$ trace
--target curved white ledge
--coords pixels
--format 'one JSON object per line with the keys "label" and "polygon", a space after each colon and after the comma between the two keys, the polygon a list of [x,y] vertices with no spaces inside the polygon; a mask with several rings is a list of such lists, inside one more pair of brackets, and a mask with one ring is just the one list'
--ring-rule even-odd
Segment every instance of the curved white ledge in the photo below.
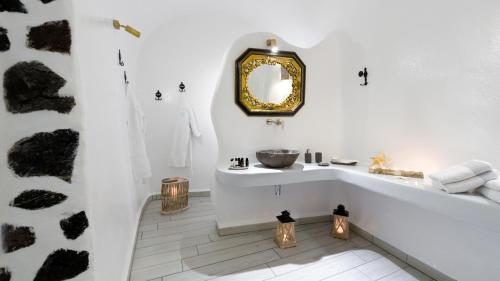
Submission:
{"label": "curved white ledge", "polygon": [[248,170],[229,170],[225,168],[218,168],[216,172],[216,179],[221,184],[237,188],[244,188],[302,183],[320,181],[340,181],[356,187],[376,192],[395,199],[401,200],[436,213],[448,216],[460,221],[465,222],[500,233],[500,205],[480,196],[465,194],[448,194],[431,186],[421,179],[413,179],[371,174],[367,172],[367,168],[358,166],[354,167],[336,165],[325,167],[321,167],[315,164],[296,163],[292,167],[284,169],[267,169],[258,164],[251,164]]}

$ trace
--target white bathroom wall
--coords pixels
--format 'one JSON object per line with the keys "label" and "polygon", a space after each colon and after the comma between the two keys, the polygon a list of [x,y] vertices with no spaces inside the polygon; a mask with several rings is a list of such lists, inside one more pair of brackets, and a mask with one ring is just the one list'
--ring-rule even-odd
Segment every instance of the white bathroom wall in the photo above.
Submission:
{"label": "white bathroom wall", "polygon": [[[307,148],[322,152],[325,160],[330,159],[331,155],[337,154],[341,146],[340,128],[341,124],[341,93],[339,87],[331,83],[342,76],[336,63],[340,60],[335,32],[331,34],[319,44],[312,48],[304,49],[290,45],[285,40],[270,33],[254,33],[237,38],[225,56],[224,67],[216,88],[212,105],[212,118],[218,142],[218,168],[227,169],[230,164],[230,158],[241,156],[250,158],[250,162],[256,163],[255,151],[262,149],[285,148],[305,152]],[[267,38],[277,38],[282,50],[296,52],[306,66],[305,97],[305,105],[292,117],[278,117],[285,121],[284,128],[266,125],[267,116],[248,117],[235,103],[235,60],[250,47],[264,47]],[[275,221],[274,217],[284,209],[290,210],[295,218],[322,216],[330,214],[333,189],[330,182],[307,183],[307,191],[304,190],[304,184],[283,185],[282,196],[275,196],[273,185],[255,188],[244,188],[216,183],[212,190],[215,200],[218,227],[223,228]],[[305,161],[302,154],[298,161]]]}
{"label": "white bathroom wall", "polygon": [[[280,0],[271,2],[262,0],[249,2],[225,0],[214,2],[196,0],[182,1],[152,1],[146,6],[138,8],[148,14],[148,21],[144,22],[144,41],[138,60],[138,91],[148,119],[148,149],[153,169],[152,192],[159,192],[160,180],[165,177],[174,175],[187,176],[191,181],[190,190],[209,190],[212,186],[217,155],[217,143],[210,115],[210,108],[216,86],[222,67],[224,54],[235,40],[245,34],[261,31],[272,32],[279,35],[286,40],[298,46],[308,46],[317,43],[330,29],[328,25],[322,25],[315,16],[317,7],[303,1]],[[195,110],[203,137],[193,142],[193,168],[179,169],[168,167],[168,161],[175,115],[180,103],[191,105]],[[158,89],[164,94],[163,101],[159,102],[154,100],[154,94]],[[182,81],[187,85],[187,91],[181,95],[178,91],[178,85]],[[252,47],[265,47],[265,41],[252,42]],[[221,112],[232,111],[237,107],[233,102],[228,109],[223,108]],[[250,7],[266,7],[258,10]],[[231,94],[230,101],[235,100]]]}
{"label": "white bathroom wall", "polygon": [[[340,127],[342,123],[341,116],[341,110],[338,105],[341,104],[341,96],[340,87],[330,82],[341,76],[337,66],[340,56],[338,51],[336,35],[332,34],[319,44],[309,49],[303,49],[290,45],[283,39],[269,33],[256,33],[243,36],[236,41],[225,56],[224,69],[219,79],[212,106],[212,118],[219,145],[219,167],[226,168],[230,165],[230,158],[239,156],[249,157],[251,162],[256,162],[255,151],[262,149],[284,148],[291,149],[296,149],[303,153],[309,148],[313,152],[318,151],[323,153],[325,161],[339,151],[341,144]],[[253,117],[247,116],[235,103],[234,99],[235,93],[235,60],[250,47],[262,47],[267,38],[277,38],[283,50],[296,52],[306,66],[305,97],[305,104],[294,116],[286,117],[278,117],[285,122],[283,127],[265,125],[267,116]],[[299,160],[303,162],[303,154]]]}
{"label": "white bathroom wall", "polygon": [[[342,59],[342,84],[344,120],[342,157],[356,158],[368,165],[370,156],[384,150],[392,159],[395,166],[421,169],[429,173],[453,164],[472,159],[484,159],[500,167],[500,133],[497,122],[500,117],[500,86],[498,79],[500,72],[500,5],[498,1],[420,1],[416,2],[381,0],[377,1],[339,1],[323,2],[322,14],[335,9],[337,21],[336,29],[345,35],[339,42]],[[365,65],[368,69],[368,87],[358,86],[361,81],[355,74]]]}
{"label": "white bathroom wall", "polygon": [[[127,120],[127,102],[123,77],[123,70],[127,71],[131,83],[129,87],[133,89],[135,80],[134,67],[136,50],[141,41],[123,31],[115,31],[112,26],[112,19],[117,18],[125,24],[133,25],[140,30],[140,24],[129,14],[133,14],[133,1],[75,1],[75,12],[77,16],[75,41],[80,73],[80,87],[83,94],[85,110],[84,116],[88,186],[90,193],[90,202],[94,233],[93,240],[95,247],[94,257],[95,271],[95,280],[126,280],[128,272],[142,205],[149,193],[148,182],[133,181],[129,151]],[[118,49],[122,50],[123,59],[125,63],[124,67],[118,66]]]}
{"label": "white bathroom wall", "polygon": [[[481,158],[500,165],[500,154],[494,145],[500,134],[494,130],[498,102],[496,76],[500,69],[498,55],[499,6],[494,0],[486,0],[479,3],[447,0],[436,3],[432,1],[409,3],[392,0],[366,1],[353,1],[314,1],[314,3],[299,1],[252,2],[252,7],[267,7],[256,13],[254,9],[240,8],[249,3],[241,1],[218,1],[216,5],[202,1],[157,1],[138,8],[148,14],[148,21],[144,20],[145,39],[138,61],[138,88],[150,120],[148,147],[153,166],[152,192],[158,192],[158,183],[161,178],[173,174],[190,176],[193,190],[207,189],[213,177],[214,157],[216,153],[216,141],[210,125],[209,106],[225,51],[235,39],[244,34],[257,31],[273,32],[296,46],[309,47],[319,42],[331,31],[336,32],[341,56],[338,61],[343,73],[342,79],[329,81],[334,87],[342,87],[344,119],[341,136],[347,145],[338,152],[339,156],[358,159],[368,165],[370,156],[383,151],[393,158],[395,166],[422,169],[429,173],[451,164],[474,158]],[[179,100],[177,85],[183,80],[188,88],[186,101],[196,109],[204,137],[194,142],[194,174],[188,169],[170,169],[167,164],[173,119]],[[366,66],[369,73],[369,87],[361,87],[357,72]],[[156,90],[162,91],[166,97],[163,102],[153,101],[153,95]]]}

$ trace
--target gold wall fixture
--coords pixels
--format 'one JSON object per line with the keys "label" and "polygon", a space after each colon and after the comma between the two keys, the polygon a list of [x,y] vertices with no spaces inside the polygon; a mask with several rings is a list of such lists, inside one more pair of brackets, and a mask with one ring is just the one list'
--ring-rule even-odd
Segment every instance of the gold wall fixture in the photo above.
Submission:
{"label": "gold wall fixture", "polygon": [[278,51],[277,40],[272,38],[267,40],[266,41],[266,46],[270,48],[272,52],[276,52]]}
{"label": "gold wall fixture", "polygon": [[125,31],[138,38],[140,38],[141,34],[141,32],[132,27],[128,25],[122,25],[118,20],[114,19],[113,22],[113,27],[118,30],[123,27]]}
{"label": "gold wall fixture", "polygon": [[235,99],[236,103],[247,115],[274,116],[293,116],[305,104],[305,84],[306,66],[295,52],[281,51],[274,52],[267,49],[258,49],[248,48],[236,61],[236,83]]}

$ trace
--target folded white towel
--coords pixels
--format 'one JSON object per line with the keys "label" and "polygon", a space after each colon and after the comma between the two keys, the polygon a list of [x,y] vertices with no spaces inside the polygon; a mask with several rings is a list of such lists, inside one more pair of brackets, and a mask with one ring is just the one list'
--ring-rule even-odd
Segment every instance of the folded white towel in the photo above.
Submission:
{"label": "folded white towel", "polygon": [[498,203],[500,203],[500,191],[499,191],[484,187],[480,187],[477,191],[482,195],[489,199]]}
{"label": "folded white towel", "polygon": [[453,166],[445,170],[429,175],[429,177],[434,181],[436,181],[443,185],[450,184],[450,183],[459,182],[490,171],[492,170],[491,164],[483,161],[475,160],[470,161],[459,165]]}
{"label": "folded white towel", "polygon": [[462,181],[449,183],[450,184],[442,184],[441,182],[433,180],[433,186],[443,190],[449,193],[459,193],[471,191],[479,187],[483,186],[486,182],[497,179],[498,175],[494,172],[490,171],[490,172],[483,173],[477,176],[466,179]]}
{"label": "folded white towel", "polygon": [[[500,179],[497,179],[493,180],[486,182],[484,186],[487,188],[498,191],[500,192]],[[498,172],[497,173],[498,175]]]}

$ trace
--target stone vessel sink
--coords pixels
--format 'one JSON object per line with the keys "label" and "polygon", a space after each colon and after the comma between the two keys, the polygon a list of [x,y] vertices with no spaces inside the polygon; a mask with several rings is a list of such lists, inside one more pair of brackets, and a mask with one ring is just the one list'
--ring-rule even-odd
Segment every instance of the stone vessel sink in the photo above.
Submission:
{"label": "stone vessel sink", "polygon": [[288,167],[294,164],[300,154],[298,150],[276,149],[274,150],[261,150],[256,152],[256,156],[259,162],[261,162],[265,166],[271,168],[283,168]]}

